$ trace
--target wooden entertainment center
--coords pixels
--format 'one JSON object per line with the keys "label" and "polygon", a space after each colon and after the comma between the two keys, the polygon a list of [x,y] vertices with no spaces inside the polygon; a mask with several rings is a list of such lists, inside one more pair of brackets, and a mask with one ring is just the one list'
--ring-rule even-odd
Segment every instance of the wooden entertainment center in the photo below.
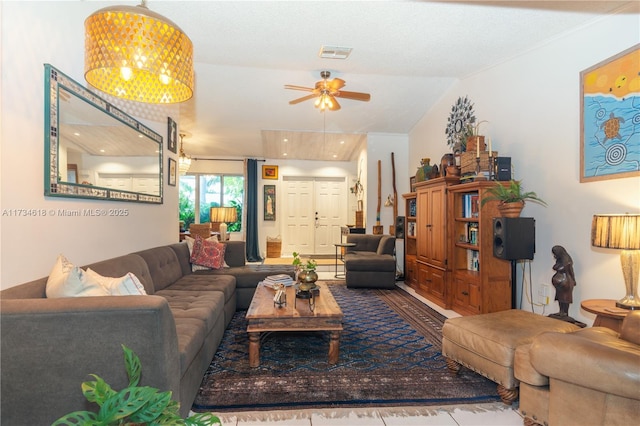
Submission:
{"label": "wooden entertainment center", "polygon": [[404,194],[406,212],[405,237],[405,282],[419,294],[446,309],[451,309],[463,315],[468,315],[506,310],[511,308],[511,262],[493,257],[493,218],[500,216],[497,209],[497,201],[491,201],[480,207],[480,201],[495,181],[485,181],[461,183],[457,177],[442,177],[417,183],[414,192]]}

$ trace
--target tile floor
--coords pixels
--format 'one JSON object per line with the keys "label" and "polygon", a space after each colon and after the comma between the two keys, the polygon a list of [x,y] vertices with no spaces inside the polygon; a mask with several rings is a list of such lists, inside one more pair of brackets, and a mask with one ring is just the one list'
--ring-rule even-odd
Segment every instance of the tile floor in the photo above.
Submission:
{"label": "tile floor", "polygon": [[[523,425],[523,419],[517,410],[517,405],[508,407],[501,403],[490,403],[492,404],[464,405],[452,407],[402,407],[380,408],[342,409],[332,409],[258,412],[226,413],[219,416],[224,426],[381,426],[480,426],[484,425],[499,426],[519,426]],[[442,309],[418,295],[403,283],[399,281],[398,286],[405,289],[417,298],[447,317],[460,316],[452,311]],[[332,279],[335,272],[332,268],[319,271],[319,279]]]}

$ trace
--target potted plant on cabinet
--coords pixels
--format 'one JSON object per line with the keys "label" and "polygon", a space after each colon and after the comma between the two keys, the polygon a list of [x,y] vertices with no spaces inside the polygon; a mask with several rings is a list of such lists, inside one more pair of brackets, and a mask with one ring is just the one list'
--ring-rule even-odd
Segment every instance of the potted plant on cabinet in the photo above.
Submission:
{"label": "potted plant on cabinet", "polygon": [[539,198],[535,192],[531,191],[524,191],[521,181],[510,180],[506,186],[500,182],[496,182],[494,186],[488,189],[486,194],[481,201],[481,206],[490,201],[499,201],[498,208],[503,217],[519,217],[521,212],[524,207],[526,201],[531,201],[546,207],[546,202]]}

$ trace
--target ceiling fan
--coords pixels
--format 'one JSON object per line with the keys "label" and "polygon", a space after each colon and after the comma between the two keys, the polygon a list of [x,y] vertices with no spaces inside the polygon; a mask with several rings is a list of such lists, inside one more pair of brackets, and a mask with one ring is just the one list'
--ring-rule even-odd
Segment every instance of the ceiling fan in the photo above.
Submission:
{"label": "ceiling fan", "polygon": [[346,84],[344,80],[337,78],[329,80],[331,73],[328,71],[321,71],[322,80],[317,81],[314,88],[292,85],[284,85],[285,89],[298,90],[312,92],[309,95],[290,101],[289,104],[293,105],[304,101],[316,98],[315,107],[323,111],[326,109],[333,111],[339,110],[341,107],[336,98],[342,98],[368,102],[370,99],[370,94],[366,93],[345,91],[341,90]]}

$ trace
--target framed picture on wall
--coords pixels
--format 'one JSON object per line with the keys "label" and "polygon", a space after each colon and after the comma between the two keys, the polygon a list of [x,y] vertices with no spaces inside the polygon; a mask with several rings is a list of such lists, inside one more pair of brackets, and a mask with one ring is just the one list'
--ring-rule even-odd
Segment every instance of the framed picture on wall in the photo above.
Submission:
{"label": "framed picture on wall", "polygon": [[636,130],[639,121],[640,89],[637,64],[640,63],[640,43],[580,72],[581,119],[580,172],[580,182],[586,182],[636,176],[640,176],[640,134]]}
{"label": "framed picture on wall", "polygon": [[167,145],[169,150],[174,153],[177,153],[177,140],[178,136],[177,131],[177,125],[175,121],[170,117],[168,117],[168,135],[167,139],[168,141]]}
{"label": "framed picture on wall", "polygon": [[173,158],[169,158],[168,161],[168,184],[171,186],[176,186],[177,182],[177,166],[176,162]]}
{"label": "framed picture on wall", "polygon": [[263,165],[262,168],[262,178],[265,179],[278,179],[278,166],[270,165]]}
{"label": "framed picture on wall", "polygon": [[264,185],[264,221],[276,221],[276,185]]}

